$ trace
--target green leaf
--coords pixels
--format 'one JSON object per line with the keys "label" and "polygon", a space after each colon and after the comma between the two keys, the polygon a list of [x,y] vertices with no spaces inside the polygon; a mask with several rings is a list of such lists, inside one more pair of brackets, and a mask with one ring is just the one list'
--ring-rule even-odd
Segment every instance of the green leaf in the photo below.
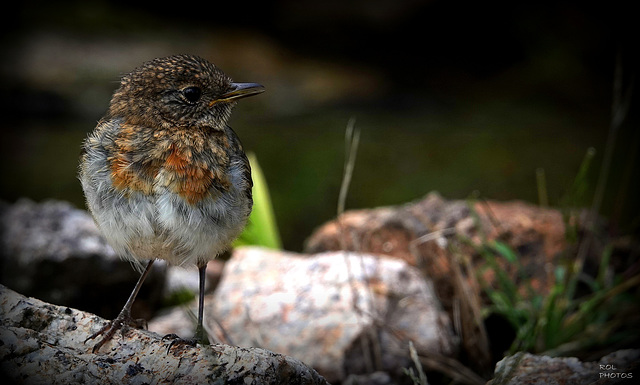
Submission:
{"label": "green leaf", "polygon": [[511,248],[511,247],[504,243],[499,241],[495,241],[491,243],[492,248],[499,254],[503,256],[509,263],[516,264],[518,261],[518,257],[515,252]]}
{"label": "green leaf", "polygon": [[245,229],[238,239],[234,243],[234,247],[250,245],[259,246],[275,249],[282,249],[281,240],[277,226],[269,192],[266,180],[257,160],[256,156],[252,153],[247,153],[251,166],[251,173],[253,181],[253,191],[254,206],[247,225]]}

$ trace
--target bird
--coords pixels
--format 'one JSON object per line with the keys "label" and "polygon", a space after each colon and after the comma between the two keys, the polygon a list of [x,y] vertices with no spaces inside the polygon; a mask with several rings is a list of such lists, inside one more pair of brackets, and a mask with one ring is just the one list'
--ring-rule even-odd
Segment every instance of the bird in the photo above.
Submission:
{"label": "bird", "polygon": [[199,273],[198,321],[194,338],[180,341],[206,344],[207,340],[203,325],[204,287],[207,262],[227,251],[246,225],[253,206],[251,168],[238,136],[227,123],[238,99],[262,93],[266,88],[256,83],[236,83],[215,65],[199,56],[183,54],[153,59],[144,63],[122,77],[119,86],[112,96],[107,112],[83,142],[78,173],[89,211],[106,241],[122,259],[131,262],[142,274],[118,316],[86,339],[84,343],[102,336],[91,350],[96,353],[119,329],[123,332],[136,324],[131,315],[131,308],[140,289],[154,262],[160,258],[170,265],[196,265]]}

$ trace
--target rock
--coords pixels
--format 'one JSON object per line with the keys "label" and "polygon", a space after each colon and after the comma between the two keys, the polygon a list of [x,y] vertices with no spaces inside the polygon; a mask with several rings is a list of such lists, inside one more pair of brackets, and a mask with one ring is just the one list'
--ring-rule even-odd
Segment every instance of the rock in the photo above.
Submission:
{"label": "rock", "polygon": [[[561,213],[556,210],[539,207],[519,201],[510,202],[478,201],[473,206],[462,200],[446,200],[436,193],[430,193],[422,200],[401,206],[349,211],[336,220],[330,222],[317,229],[306,242],[305,253],[316,253],[326,251],[347,250],[391,256],[401,259],[414,266],[421,267],[434,282],[438,295],[446,308],[450,308],[454,291],[451,278],[452,272],[451,262],[456,259],[448,246],[459,237],[469,239],[473,245],[479,246],[484,243],[498,240],[504,242],[517,252],[523,267],[533,279],[533,285],[541,293],[547,292],[551,284],[550,271],[560,252],[566,249],[565,227]],[[462,254],[470,256],[474,270],[480,270],[485,266],[485,262],[475,249],[459,243],[457,250]],[[517,273],[515,268],[498,257],[500,265],[515,279]],[[488,272],[484,278],[491,284],[496,278]]]}
{"label": "rock", "polygon": [[348,374],[363,374],[378,371],[394,372],[410,365],[408,342],[412,340],[418,351],[450,356],[456,352],[457,342],[452,332],[450,319],[440,306],[427,282],[418,270],[397,259],[381,258],[372,255],[337,252],[309,256],[248,247],[237,249],[225,267],[223,278],[213,296],[207,298],[205,320],[209,329],[220,333],[218,323],[222,325],[225,335],[232,344],[242,346],[257,346],[298,358],[310,365],[331,382],[344,380]]}
{"label": "rock", "polygon": [[67,307],[54,305],[23,296],[0,285],[0,377],[4,383],[43,384],[123,384],[218,384],[222,383],[259,384],[327,384],[325,380],[314,371],[298,360],[257,348],[239,348],[223,345],[201,346],[175,345],[169,350],[170,340],[163,340],[158,334],[130,328],[123,336],[120,332],[96,354],[91,353],[92,343],[84,344],[85,339],[107,322],[96,316]]}
{"label": "rock", "polygon": [[520,352],[503,359],[496,365],[495,376],[487,385],[518,385],[522,384],[567,385],[637,383],[637,373],[640,362],[640,349],[635,349],[616,351],[604,357],[598,362],[583,362],[573,357],[554,358],[546,356],[539,356],[528,353]]}
{"label": "rock", "polygon": [[[185,294],[195,297],[199,294],[199,274],[196,265],[190,266],[167,266],[164,293],[165,301],[170,301],[173,297]],[[208,262],[205,279],[205,292],[212,292],[220,281],[224,265],[224,261],[216,259]]]}
{"label": "rock", "polygon": [[[196,296],[199,291],[199,276],[197,268],[194,266],[169,266],[167,269],[166,283],[165,290],[167,296],[177,292],[186,291]],[[205,289],[208,290],[208,284],[205,284]]]}
{"label": "rock", "polygon": [[[108,318],[114,318],[121,309],[139,277],[139,273],[127,262],[120,260],[103,238],[88,212],[74,208],[70,203],[59,201],[46,201],[39,204],[24,198],[12,205],[0,204],[0,251],[2,267],[0,273],[2,283],[23,294],[36,297],[49,302],[79,308],[96,313]],[[161,299],[165,270],[162,264],[156,264],[144,284],[134,305],[134,316],[148,318],[152,309]]]}
{"label": "rock", "polygon": [[190,304],[179,306],[175,306],[167,309],[161,310],[159,314],[155,315],[152,319],[149,320],[147,326],[148,330],[163,336],[170,334],[175,334],[184,338],[189,338],[195,335],[195,332],[197,320],[197,302],[193,300]]}
{"label": "rock", "polygon": [[[189,337],[194,335],[197,322],[197,316],[198,306],[197,302],[199,291],[199,275],[196,267],[167,266],[167,272],[165,290],[163,303],[169,307],[163,309],[148,321],[148,329],[161,335],[174,334],[184,337]],[[208,263],[206,274],[205,293],[211,293],[217,286],[222,276],[225,261],[213,260]],[[214,340],[218,342],[225,340]]]}
{"label": "rock", "polygon": [[389,374],[385,372],[372,372],[374,373],[358,375],[352,374],[348,376],[342,384],[345,385],[394,385],[395,383]]}
{"label": "rock", "polygon": [[418,265],[417,261],[410,248],[410,242],[422,235],[436,231],[453,227],[462,220],[469,217],[469,210],[465,202],[459,201],[448,203],[435,193],[431,193],[421,201],[411,204],[394,207],[384,207],[372,209],[347,211],[337,220],[330,221],[319,228],[307,239],[304,252],[312,254],[326,251],[347,250],[392,256],[401,259],[414,266]]}
{"label": "rock", "polygon": [[[462,359],[475,371],[485,376],[491,376],[493,357],[500,357],[513,341],[515,332],[510,324],[499,316],[483,317],[483,307],[492,303],[482,288],[482,284],[496,288],[500,287],[496,270],[485,257],[489,253],[495,257],[495,262],[519,288],[522,298],[526,299],[533,295],[547,295],[555,281],[554,270],[562,256],[577,255],[565,238],[565,219],[560,211],[548,208],[543,208],[519,201],[510,202],[446,200],[436,193],[431,193],[420,200],[400,206],[349,211],[318,228],[308,239],[304,251],[310,253],[343,250],[387,256],[399,259],[419,268],[423,274],[431,280],[438,298],[452,319],[456,319],[461,340]],[[585,224],[584,212],[576,211],[569,220],[579,237]],[[586,259],[585,272],[590,271],[590,261],[597,261],[601,244],[597,241],[592,243],[592,252]],[[503,244],[516,253],[519,263],[512,263],[498,251]],[[524,275],[528,285],[521,284]]]}

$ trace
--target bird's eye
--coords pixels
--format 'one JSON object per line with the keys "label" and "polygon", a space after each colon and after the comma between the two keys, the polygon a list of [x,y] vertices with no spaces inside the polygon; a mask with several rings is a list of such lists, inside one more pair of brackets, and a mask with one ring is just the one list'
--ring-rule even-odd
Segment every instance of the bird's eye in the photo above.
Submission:
{"label": "bird's eye", "polygon": [[193,86],[184,89],[182,92],[186,100],[190,103],[196,103],[200,98],[202,94],[202,90],[199,87]]}

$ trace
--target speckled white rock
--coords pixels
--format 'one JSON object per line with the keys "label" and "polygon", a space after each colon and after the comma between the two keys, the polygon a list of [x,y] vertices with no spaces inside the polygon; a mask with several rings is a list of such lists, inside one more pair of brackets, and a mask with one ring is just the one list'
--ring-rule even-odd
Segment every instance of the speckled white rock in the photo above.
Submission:
{"label": "speckled white rock", "polygon": [[[218,330],[215,320],[220,323],[233,344],[241,346],[257,346],[297,358],[312,366],[330,382],[343,380],[350,372],[368,372],[367,359],[381,367],[372,368],[382,370],[395,370],[409,365],[407,343],[411,340],[420,351],[449,355],[455,353],[457,345],[448,316],[441,308],[429,284],[419,272],[401,260],[352,253],[336,252],[307,256],[291,253],[284,253],[257,248],[242,248],[235,251],[231,260],[227,262],[222,280],[214,295],[207,299],[205,320],[211,330]],[[362,338],[372,344],[373,357],[363,358]]]}
{"label": "speckled white rock", "polygon": [[552,357],[521,352],[504,358],[496,364],[495,377],[486,385],[581,385],[585,384],[604,385],[620,383],[626,384],[637,383],[637,377],[634,381],[634,374],[637,374],[637,368],[640,363],[640,349],[627,349],[614,352],[602,358],[597,362],[583,362],[574,357]]}
{"label": "speckled white rock", "polygon": [[300,361],[261,349],[249,348],[238,348],[225,345],[199,346],[175,345],[168,351],[171,340],[164,340],[157,334],[143,330],[131,329],[123,335],[119,332],[95,354],[91,353],[93,343],[84,343],[87,337],[105,324],[105,320],[91,314],[25,297],[0,285],[0,378],[11,383],[38,384],[220,384],[228,383],[257,384],[326,384],[325,380]]}

